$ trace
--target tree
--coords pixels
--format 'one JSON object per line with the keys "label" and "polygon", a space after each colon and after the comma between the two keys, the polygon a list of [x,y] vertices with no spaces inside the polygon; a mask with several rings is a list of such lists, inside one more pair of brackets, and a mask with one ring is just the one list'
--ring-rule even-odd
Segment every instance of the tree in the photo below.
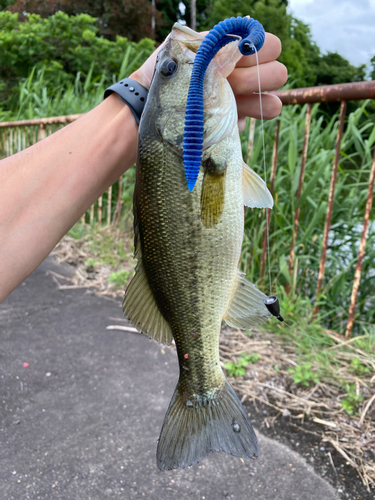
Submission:
{"label": "tree", "polygon": [[3,10],[0,14],[0,103],[5,101],[5,107],[13,107],[12,94],[17,95],[19,83],[34,71],[43,71],[45,85],[50,92],[63,89],[65,85],[74,82],[76,78],[83,80],[89,73],[92,83],[104,79],[109,82],[118,77],[120,69],[124,77],[125,65],[128,74],[138,68],[154,50],[154,42],[148,39],[144,39],[137,43],[128,41],[125,37],[117,36],[114,42],[99,35],[96,19],[86,14],[70,16],[63,12],[59,12],[43,20],[39,15],[29,14],[23,22],[18,21],[18,15]]}
{"label": "tree", "polygon": [[344,58],[338,54],[329,54],[322,56],[318,47],[312,37],[310,27],[287,12],[287,0],[214,0],[211,8],[208,12],[206,24],[210,27],[226,17],[250,15],[262,23],[266,31],[274,33],[280,38],[283,49],[279,61],[285,64],[289,73],[289,81],[292,87],[302,87],[333,83],[340,83],[365,80],[365,65],[354,67]]}
{"label": "tree", "polygon": [[370,61],[370,65],[372,65],[372,70],[370,66],[371,73],[370,71],[370,78],[371,80],[375,80],[375,56],[373,56]]}
{"label": "tree", "polygon": [[[211,29],[215,24],[207,25],[207,20],[211,5],[212,5],[212,0],[195,0],[196,14],[196,19],[197,31],[202,31],[206,29]],[[185,21],[188,26],[190,26],[191,20],[191,8],[190,10],[191,0],[182,0],[181,4],[183,5],[185,10],[183,16],[182,14],[181,19]]]}
{"label": "tree", "polygon": [[[98,27],[101,35],[114,40],[117,35],[126,37],[130,40],[138,41],[146,37],[151,37],[151,21],[152,9],[150,0],[18,0],[8,8],[12,12],[19,12],[21,20],[25,18],[23,12],[39,14],[43,18],[49,17],[60,10],[70,15],[76,15],[82,13],[86,13],[98,19]],[[157,26],[163,24],[161,12],[156,11],[155,21]]]}
{"label": "tree", "polygon": [[[160,41],[164,40],[171,30],[174,23],[179,22],[186,23],[189,27],[191,23],[191,10],[190,8],[191,0],[156,0],[156,5],[162,16],[164,24],[160,25],[158,32],[157,40]],[[207,26],[207,16],[213,0],[195,0],[196,6],[196,16],[197,30],[200,31],[211,28],[213,25]]]}
{"label": "tree", "polygon": [[14,3],[15,3],[16,0],[0,0],[0,11],[4,10],[6,8]]}
{"label": "tree", "polygon": [[363,81],[366,76],[366,65],[364,64],[357,67],[351,65],[349,61],[337,53],[328,52],[327,54],[320,57],[316,70],[317,74],[317,83],[322,85],[335,84],[347,82],[354,82]]}
{"label": "tree", "polygon": [[162,20],[157,31],[157,37],[156,37],[159,42],[163,41],[168,35],[172,28],[173,24],[181,19],[182,14],[179,8],[180,0],[156,0],[156,7],[161,14]]}

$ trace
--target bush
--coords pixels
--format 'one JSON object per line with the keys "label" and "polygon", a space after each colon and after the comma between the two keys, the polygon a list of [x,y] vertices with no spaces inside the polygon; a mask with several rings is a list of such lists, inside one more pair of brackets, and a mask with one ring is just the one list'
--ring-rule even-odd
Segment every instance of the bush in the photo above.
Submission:
{"label": "bush", "polygon": [[99,36],[95,18],[83,13],[74,17],[61,12],[44,19],[35,14],[29,14],[24,22],[19,22],[18,15],[3,10],[0,14],[0,105],[6,110],[16,109],[18,104],[17,99],[21,82],[32,73],[34,67],[36,71],[43,69],[45,82],[50,93],[63,89],[74,82],[78,73],[83,81],[90,71],[92,83],[98,81],[104,76],[109,83],[114,75],[121,78],[127,76],[144,62],[154,49],[154,42],[146,38],[137,43],[131,42],[119,35],[114,42]]}

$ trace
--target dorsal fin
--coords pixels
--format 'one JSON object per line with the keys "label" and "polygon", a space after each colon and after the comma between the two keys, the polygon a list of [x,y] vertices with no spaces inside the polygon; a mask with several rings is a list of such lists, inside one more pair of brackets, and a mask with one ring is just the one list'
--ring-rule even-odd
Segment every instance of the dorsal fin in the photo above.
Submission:
{"label": "dorsal fin", "polygon": [[247,165],[243,162],[243,179],[242,183],[243,191],[244,205],[253,208],[273,208],[273,198],[266,185],[262,178]]}

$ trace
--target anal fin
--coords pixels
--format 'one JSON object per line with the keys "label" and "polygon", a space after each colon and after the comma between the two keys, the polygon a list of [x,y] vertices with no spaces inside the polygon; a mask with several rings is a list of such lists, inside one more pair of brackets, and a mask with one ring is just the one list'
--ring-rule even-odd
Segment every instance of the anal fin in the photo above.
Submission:
{"label": "anal fin", "polygon": [[136,267],[135,274],[127,288],[123,302],[123,307],[124,315],[137,330],[154,339],[166,345],[170,345],[173,339],[172,332],[170,325],[161,313],[157,305],[148,281],[140,253],[139,252],[138,262]]}
{"label": "anal fin", "polygon": [[254,284],[247,280],[244,273],[238,271],[237,277],[235,282],[234,289],[231,301],[227,311],[223,318],[224,321],[230,326],[241,329],[245,329],[254,327],[271,317],[271,315],[263,302],[267,297],[264,293],[257,289]]}

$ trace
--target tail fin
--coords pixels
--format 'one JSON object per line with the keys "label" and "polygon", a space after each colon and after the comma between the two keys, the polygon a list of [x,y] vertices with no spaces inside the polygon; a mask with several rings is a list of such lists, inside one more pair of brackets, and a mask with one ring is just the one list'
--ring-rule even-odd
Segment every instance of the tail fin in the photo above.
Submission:
{"label": "tail fin", "polygon": [[162,428],[157,451],[157,465],[160,470],[169,470],[187,467],[197,463],[212,451],[221,451],[238,457],[247,458],[257,457],[259,452],[256,435],[238,397],[227,380],[218,398],[210,401],[207,405],[195,405],[190,401],[185,401],[180,393],[178,384],[173,396]]}

